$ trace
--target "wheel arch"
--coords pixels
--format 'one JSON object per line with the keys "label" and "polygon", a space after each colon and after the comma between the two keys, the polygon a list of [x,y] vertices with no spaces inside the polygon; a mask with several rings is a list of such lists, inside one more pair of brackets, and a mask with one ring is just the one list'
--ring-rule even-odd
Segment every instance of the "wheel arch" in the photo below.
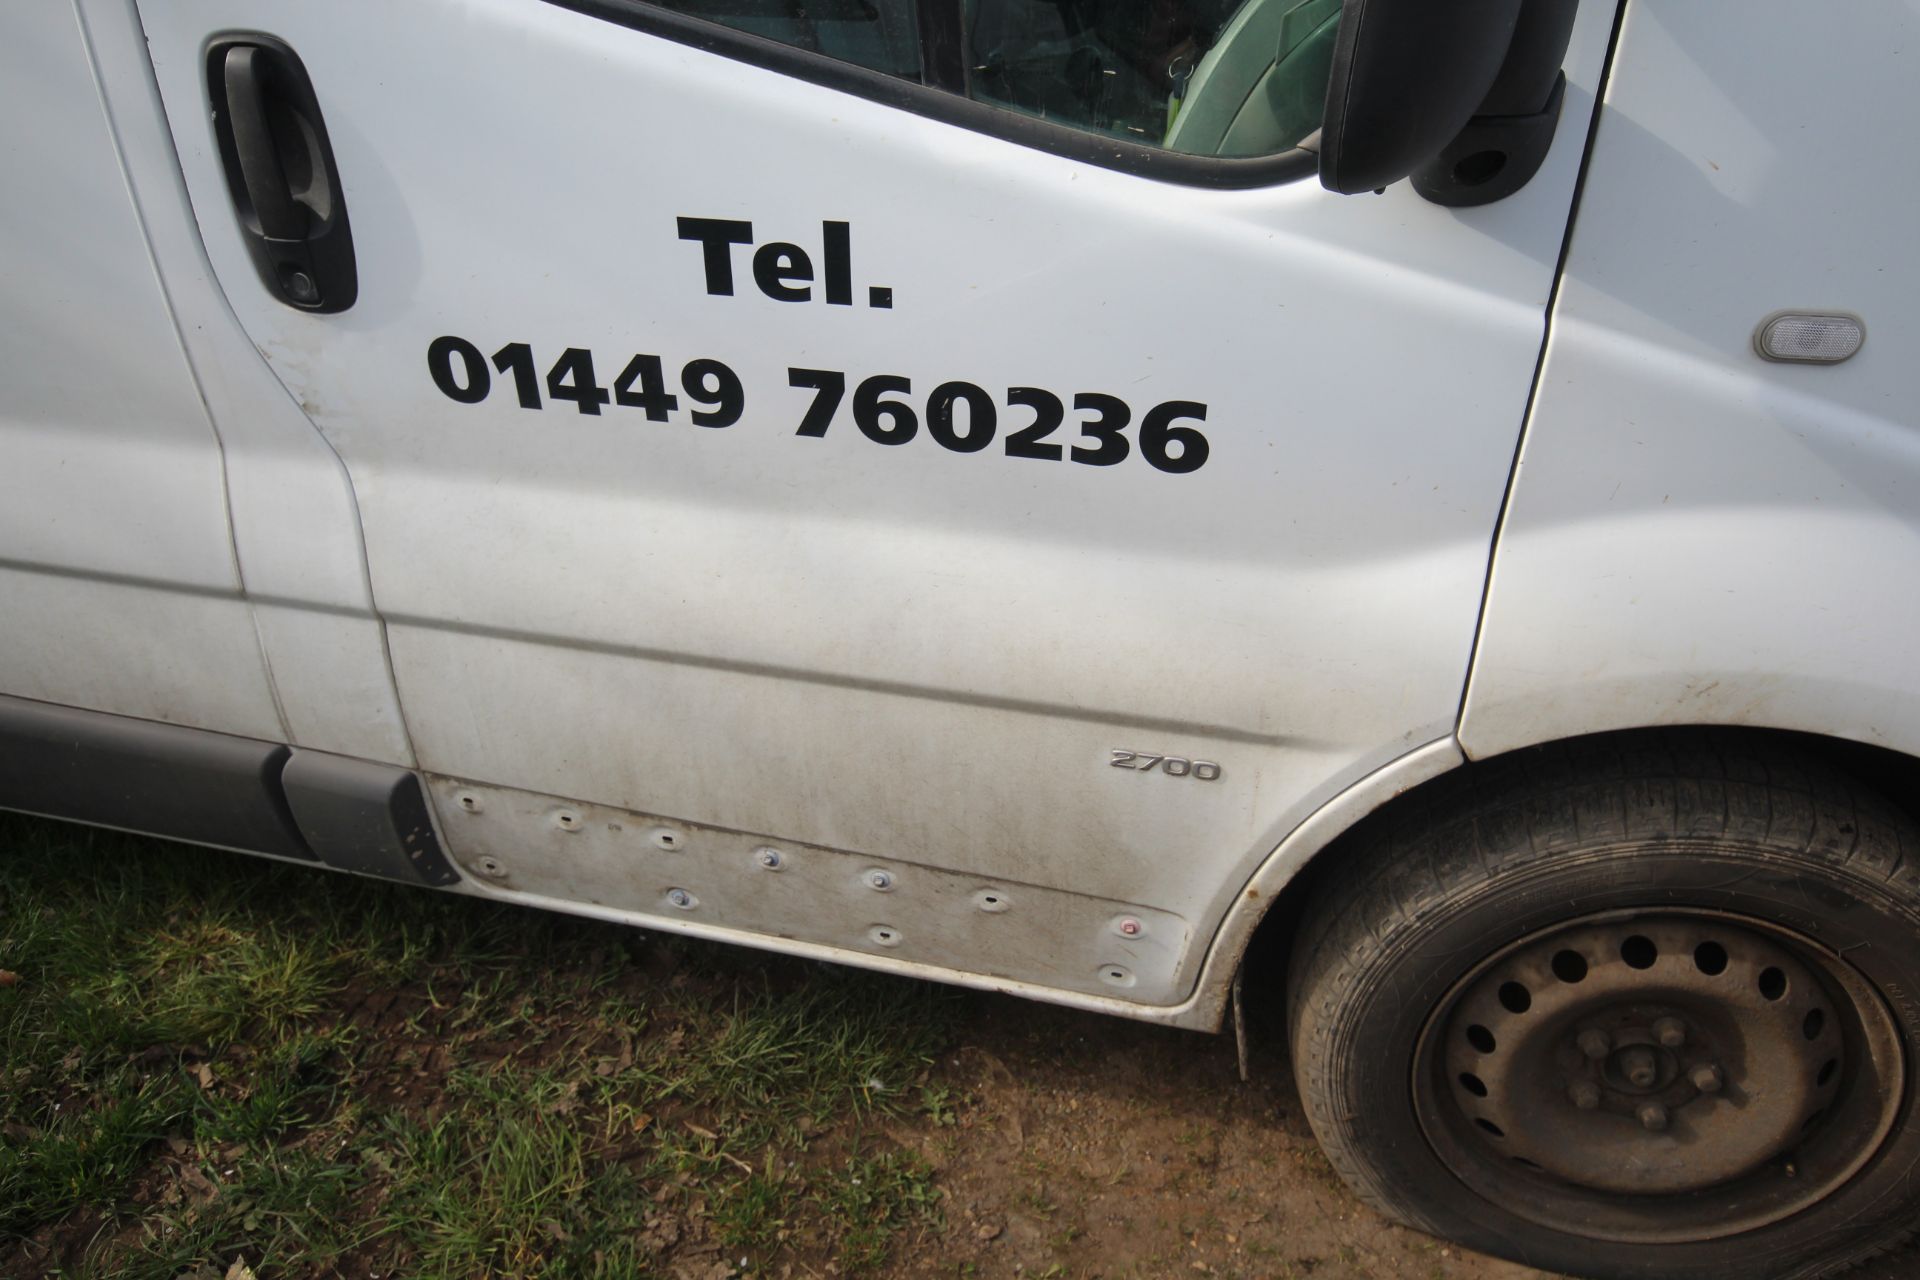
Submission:
{"label": "wheel arch", "polygon": [[1702,723],[1612,729],[1531,743],[1495,754],[1470,759],[1450,738],[1419,748],[1358,782],[1295,828],[1267,859],[1239,895],[1235,907],[1216,934],[1202,974],[1199,993],[1184,1023],[1216,1032],[1225,1024],[1233,979],[1246,965],[1269,990],[1284,990],[1289,942],[1318,884],[1346,850],[1364,838],[1369,826],[1478,782],[1529,752],[1586,748],[1631,740],[1642,744],[1708,731],[1733,748],[1742,742],[1786,744],[1822,758],[1839,771],[1880,793],[1899,810],[1920,824],[1920,757],[1888,747],[1832,735],[1791,729]]}

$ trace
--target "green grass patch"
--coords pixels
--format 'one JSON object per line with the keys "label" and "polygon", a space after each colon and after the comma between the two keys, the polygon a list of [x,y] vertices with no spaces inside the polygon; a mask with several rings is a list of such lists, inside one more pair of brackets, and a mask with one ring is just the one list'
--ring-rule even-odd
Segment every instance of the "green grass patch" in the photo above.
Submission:
{"label": "green grass patch", "polygon": [[814,1200],[838,1230],[838,1259],[845,1268],[858,1272],[877,1267],[885,1261],[896,1233],[910,1227],[932,1228],[940,1225],[939,1197],[929,1167],[915,1156],[891,1152],[849,1159],[834,1176],[822,1178]]}
{"label": "green grass patch", "polygon": [[952,1123],[944,1094],[926,1088],[927,1069],[948,1038],[956,996],[928,986],[645,935],[633,930],[0,813],[0,969],[14,977],[0,988],[0,1274],[163,1278],[220,1273],[241,1256],[261,1279],[367,1272],[424,1277],[656,1275],[713,1256],[753,1274],[789,1262],[856,1273],[880,1270],[901,1234],[942,1229],[932,1173],[878,1132]]}

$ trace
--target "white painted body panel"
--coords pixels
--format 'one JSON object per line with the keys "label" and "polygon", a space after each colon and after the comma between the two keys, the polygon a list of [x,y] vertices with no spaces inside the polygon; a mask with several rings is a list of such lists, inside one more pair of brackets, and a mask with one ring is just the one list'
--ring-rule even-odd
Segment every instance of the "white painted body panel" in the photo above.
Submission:
{"label": "white painted body panel", "polygon": [[5,335],[5,377],[0,379],[0,693],[400,763],[412,761],[369,591],[350,488],[338,460],[279,385],[232,318],[204,260],[131,3],[107,0],[82,6],[37,4],[8,11],[0,77],[12,104],[0,129],[11,180],[0,188],[0,329]]}
{"label": "white painted body panel", "polygon": [[[1528,391],[1610,14],[1585,13],[1570,58],[1566,119],[1545,170],[1515,198],[1478,210],[1442,211],[1399,186],[1382,198],[1341,199],[1308,182],[1236,194],[1165,185],[1038,153],[528,0],[443,5],[305,4],[276,7],[268,29],[299,51],[320,96],[353,220],[361,296],[347,313],[307,316],[269,299],[246,260],[204,116],[204,39],[267,20],[239,0],[195,0],[143,8],[153,61],[210,261],[240,322],[347,467],[418,763],[450,785],[490,786],[1164,913],[1186,932],[1161,981],[1114,994],[1173,1010],[1191,1002],[1210,947],[1283,837],[1356,782],[1453,731],[1490,543]],[[946,453],[924,438],[897,450],[868,443],[843,414],[825,440],[794,437],[807,396],[785,385],[788,365],[910,375],[919,396],[943,379],[1120,393],[1140,410],[1165,397],[1205,400],[1214,459],[1191,475]],[[516,407],[504,376],[482,405],[455,405],[427,377],[427,343],[451,332],[481,345],[532,342],[543,369],[566,345],[592,348],[604,384],[632,352],[724,359],[745,380],[747,416],[726,430]],[[823,218],[851,221],[855,284],[893,287],[891,311],[706,295],[698,247],[675,238],[676,215],[752,218],[758,239],[816,240]],[[652,874],[599,879],[599,904],[580,900],[575,849],[528,825],[513,872],[522,892],[640,919],[662,918]],[[859,903],[820,916],[820,946],[977,977],[997,970],[970,928],[933,929],[881,954]],[[1225,776],[1211,784],[1108,768],[1114,747],[1219,761]],[[483,846],[443,812],[443,838],[469,869]]]}
{"label": "white painted body panel", "polygon": [[0,80],[8,105],[0,119],[0,351],[0,692],[219,731],[277,738],[283,732],[239,581],[228,525],[221,455],[182,353],[124,180],[75,15],[63,4],[30,4],[9,10],[0,44]]}
{"label": "white painted body panel", "polygon": [[76,0],[126,170],[201,398],[220,435],[237,564],[285,727],[279,738],[292,745],[398,764],[414,763],[387,660],[383,625],[374,610],[352,489],[340,461],[272,374],[233,316],[207,262],[166,125],[132,0]]}
{"label": "white painted body panel", "polygon": [[[1688,2],[1632,4],[1624,26],[1556,310],[1543,373],[1492,575],[1486,620],[1459,737],[1473,757],[1614,727],[1699,723],[1795,728],[1920,753],[1920,594],[1920,312],[1914,301],[1920,254],[1901,143],[1920,129],[1910,56],[1920,44],[1920,4],[1822,6],[1810,37],[1804,5]],[[1765,363],[1750,346],[1757,323],[1776,309],[1852,312],[1864,318],[1868,339],[1857,357],[1833,367]]]}

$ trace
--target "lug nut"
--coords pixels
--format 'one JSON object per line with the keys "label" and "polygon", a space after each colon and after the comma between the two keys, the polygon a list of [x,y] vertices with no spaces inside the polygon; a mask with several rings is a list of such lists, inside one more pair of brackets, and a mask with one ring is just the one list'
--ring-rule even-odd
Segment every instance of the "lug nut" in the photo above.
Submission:
{"label": "lug nut", "polygon": [[1723,1085],[1723,1075],[1717,1066],[1710,1064],[1701,1064],[1694,1067],[1690,1073],[1690,1079],[1695,1088],[1702,1094],[1711,1094],[1719,1092]]}
{"label": "lug nut", "polygon": [[673,888],[666,895],[668,901],[672,906],[682,909],[690,909],[694,904],[693,896],[684,889]]}
{"label": "lug nut", "polygon": [[890,873],[883,870],[875,869],[866,874],[865,881],[868,886],[877,891],[889,891],[893,886],[893,878]]}
{"label": "lug nut", "polygon": [[1637,1109],[1637,1116],[1644,1129],[1653,1132],[1663,1131],[1668,1127],[1669,1117],[1666,1107],[1656,1102],[1646,1102]]}
{"label": "lug nut", "polygon": [[1596,1084],[1588,1080],[1577,1080],[1568,1086],[1568,1097],[1579,1110],[1595,1110],[1601,1101],[1601,1092]]}
{"label": "lug nut", "polygon": [[770,847],[764,847],[757,850],[755,855],[758,865],[767,870],[779,870],[783,864],[783,857],[779,851]]}
{"label": "lug nut", "polygon": [[1628,1080],[1635,1088],[1651,1088],[1658,1080],[1658,1062],[1652,1050],[1645,1045],[1637,1045],[1624,1050],[1621,1055],[1621,1069]]}
{"label": "lug nut", "polygon": [[1607,1056],[1611,1049],[1611,1040],[1606,1032],[1596,1029],[1589,1029],[1581,1032],[1577,1038],[1578,1049],[1589,1059],[1598,1060]]}
{"label": "lug nut", "polygon": [[1656,1020],[1652,1028],[1656,1038],[1661,1045],[1670,1049],[1678,1048],[1684,1044],[1686,1039],[1686,1029],[1684,1024],[1678,1017],[1666,1016]]}
{"label": "lug nut", "polygon": [[1138,937],[1143,931],[1143,927],[1140,921],[1134,918],[1128,917],[1120,920],[1116,926],[1117,932],[1126,937]]}

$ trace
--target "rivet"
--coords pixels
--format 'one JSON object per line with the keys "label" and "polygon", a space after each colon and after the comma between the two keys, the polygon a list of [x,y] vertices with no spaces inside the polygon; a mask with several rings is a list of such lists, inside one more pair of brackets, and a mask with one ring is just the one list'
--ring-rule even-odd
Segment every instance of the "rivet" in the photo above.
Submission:
{"label": "rivet", "polygon": [[1686,1029],[1684,1024],[1678,1017],[1664,1016],[1655,1021],[1652,1028],[1656,1038],[1661,1045],[1668,1048],[1678,1048],[1684,1044],[1686,1039]]}
{"label": "rivet", "polygon": [[468,813],[480,813],[484,807],[481,797],[475,793],[468,791],[463,791],[456,794],[456,801],[460,808]]}
{"label": "rivet", "polygon": [[1578,1080],[1569,1085],[1568,1096],[1575,1106],[1582,1110],[1595,1110],[1601,1101],[1601,1093],[1597,1085],[1588,1080]]}
{"label": "rivet", "polygon": [[1577,1044],[1580,1050],[1587,1058],[1597,1060],[1605,1057],[1611,1051],[1611,1040],[1606,1032],[1591,1028],[1581,1032],[1577,1038]]}
{"label": "rivet", "polygon": [[692,894],[681,888],[672,888],[666,893],[666,898],[670,905],[683,910],[689,910],[697,905],[697,901]]}
{"label": "rivet", "polygon": [[1722,1073],[1716,1065],[1703,1063],[1694,1067],[1690,1073],[1690,1079],[1696,1089],[1703,1094],[1712,1094],[1720,1091],[1724,1082]]}
{"label": "rivet", "polygon": [[780,871],[784,864],[783,856],[779,850],[763,846],[754,851],[755,862],[762,868],[771,871]]}
{"label": "rivet", "polygon": [[1114,928],[1116,932],[1125,937],[1137,937],[1144,933],[1144,926],[1138,919],[1131,917],[1124,917],[1115,922]]}
{"label": "rivet", "polygon": [[892,875],[887,871],[879,869],[874,869],[867,872],[864,877],[865,882],[872,890],[884,892],[889,891],[893,888],[894,882]]}
{"label": "rivet", "polygon": [[479,858],[476,865],[482,874],[495,879],[505,878],[508,874],[506,867],[497,859],[490,856]]}
{"label": "rivet", "polygon": [[1653,1132],[1663,1131],[1668,1127],[1669,1117],[1666,1107],[1656,1102],[1646,1102],[1637,1109],[1637,1116],[1644,1129]]}

